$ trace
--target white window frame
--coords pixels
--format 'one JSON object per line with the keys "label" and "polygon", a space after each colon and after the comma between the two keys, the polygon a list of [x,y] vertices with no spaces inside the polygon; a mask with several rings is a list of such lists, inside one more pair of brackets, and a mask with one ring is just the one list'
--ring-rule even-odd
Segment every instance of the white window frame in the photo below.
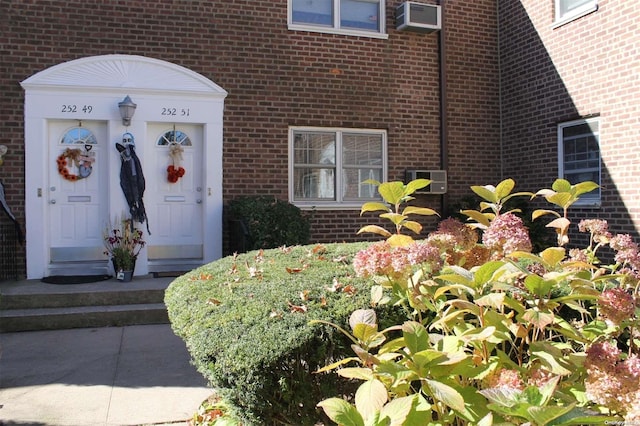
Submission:
{"label": "white window frame", "polygon": [[[387,130],[374,129],[335,128],[315,127],[309,127],[291,126],[289,130],[289,202],[302,209],[327,210],[360,210],[364,203],[370,201],[381,200],[376,188],[375,198],[365,198],[357,200],[343,200],[343,172],[344,168],[342,156],[342,134],[363,134],[380,136],[382,141],[382,177],[381,182],[387,181],[388,161],[388,153]],[[336,146],[335,177],[335,200],[295,200],[295,175],[294,171],[295,167],[294,136],[295,132],[312,132],[335,133]]]}
{"label": "white window frame", "polygon": [[554,14],[555,18],[553,28],[558,27],[572,21],[590,13],[594,12],[598,10],[598,0],[591,0],[587,2],[583,5],[563,15],[561,13],[561,5],[565,0],[555,0],[554,4],[555,12]]}
{"label": "white window frame", "polygon": [[[288,10],[288,30],[314,32],[336,34],[356,36],[384,39],[388,39],[388,35],[386,32],[386,0],[379,0],[379,31],[376,32],[372,31],[360,30],[353,28],[340,28],[340,0],[332,0],[334,13],[332,26],[314,25],[310,23],[293,23],[293,0],[287,0]],[[355,0],[358,1],[374,3],[378,0]]]}
{"label": "white window frame", "polygon": [[[563,136],[563,130],[566,128],[591,123],[598,123],[598,129],[597,133],[593,133],[597,140],[599,149],[598,152],[598,179],[594,182],[600,186],[600,188],[589,193],[583,194],[578,201],[574,204],[575,206],[592,207],[598,207],[601,205],[602,167],[602,156],[600,146],[600,137],[601,121],[600,117],[575,120],[558,124],[557,134],[558,142],[558,173],[560,178],[565,179],[564,148],[564,144],[565,140]],[[589,170],[588,168],[584,170]]]}

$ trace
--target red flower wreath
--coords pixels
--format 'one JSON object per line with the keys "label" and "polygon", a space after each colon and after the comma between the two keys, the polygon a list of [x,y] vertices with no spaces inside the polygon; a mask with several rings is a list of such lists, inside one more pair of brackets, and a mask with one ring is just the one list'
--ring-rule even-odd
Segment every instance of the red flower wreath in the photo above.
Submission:
{"label": "red flower wreath", "polygon": [[79,179],[78,175],[71,174],[67,168],[68,163],[66,158],[72,158],[73,154],[68,148],[65,152],[58,156],[56,162],[57,160],[58,170],[59,174],[65,179],[71,181],[76,181]]}
{"label": "red flower wreath", "polygon": [[179,179],[179,178],[183,177],[185,173],[185,169],[182,167],[175,168],[174,165],[169,165],[167,169],[168,175],[168,181],[172,183],[176,183]]}

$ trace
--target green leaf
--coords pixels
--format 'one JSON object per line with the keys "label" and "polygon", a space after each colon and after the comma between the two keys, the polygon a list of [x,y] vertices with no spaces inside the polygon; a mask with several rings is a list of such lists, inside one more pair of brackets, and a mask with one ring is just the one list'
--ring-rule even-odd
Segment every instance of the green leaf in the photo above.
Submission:
{"label": "green leaf", "polygon": [[446,405],[458,411],[463,411],[465,408],[464,400],[460,393],[452,387],[441,382],[425,378],[424,380],[430,392],[429,392],[435,399],[440,401]]}
{"label": "green leaf", "polygon": [[407,216],[402,215],[402,214],[390,212],[391,213],[384,213],[379,216],[382,218],[387,219],[391,221],[394,225],[397,225],[407,219]]}
{"label": "green leaf", "polygon": [[530,323],[538,328],[542,330],[547,326],[553,323],[554,319],[554,314],[550,311],[542,312],[537,308],[531,308],[526,310],[522,317],[526,321]]}
{"label": "green leaf", "polygon": [[410,181],[406,186],[405,193],[408,195],[412,194],[416,191],[420,189],[424,188],[431,184],[432,181],[427,179],[417,179]]}
{"label": "green leaf", "polygon": [[490,261],[485,263],[479,268],[475,271],[474,276],[474,281],[477,287],[479,287],[491,281],[496,271],[503,266],[504,266],[504,262],[500,261]]}
{"label": "green leaf", "polygon": [[540,217],[549,214],[555,215],[557,217],[561,217],[559,213],[553,210],[538,209],[538,210],[533,211],[532,216],[532,220],[535,220]]}
{"label": "green leaf", "polygon": [[416,214],[426,216],[435,215],[439,215],[435,210],[427,208],[412,206],[408,206],[403,210],[402,214],[407,216],[411,214]]}
{"label": "green leaf", "polygon": [[357,323],[353,328],[353,335],[359,340],[363,342],[367,342],[376,337],[378,333],[377,325],[372,325],[364,323]]}
{"label": "green leaf", "polygon": [[581,182],[575,185],[574,190],[575,188],[575,196],[579,196],[585,193],[591,192],[599,187],[599,185],[591,181],[584,181],[586,182]]}
{"label": "green leaf", "polygon": [[362,384],[357,390],[355,396],[355,404],[358,411],[365,421],[366,421],[376,413],[380,411],[388,399],[388,393],[383,383],[376,379],[373,379]]}
{"label": "green leaf", "polygon": [[479,306],[487,306],[492,307],[498,310],[501,310],[504,304],[506,293],[490,293],[475,300],[475,303]]}
{"label": "green leaf", "polygon": [[486,215],[482,213],[475,210],[461,210],[461,213],[476,221],[478,223],[486,227],[490,226],[490,221]]}
{"label": "green leaf", "polygon": [[529,274],[525,279],[524,284],[527,289],[533,294],[540,298],[546,297],[549,293],[554,282],[550,280],[546,280],[539,276],[534,274]]}
{"label": "green leaf", "polygon": [[368,225],[363,227],[356,233],[358,234],[365,233],[365,232],[369,233],[373,233],[386,237],[390,237],[392,234],[387,230],[379,226],[375,225]]}
{"label": "green leaf", "polygon": [[401,182],[395,181],[393,182],[387,182],[380,184],[378,191],[385,201],[393,205],[397,205],[403,202],[403,198],[406,194],[405,193],[405,185]]}
{"label": "green leaf", "polygon": [[569,206],[573,199],[572,195],[566,192],[562,192],[549,195],[544,198],[549,202],[554,204],[560,207],[564,208]]}
{"label": "green leaf", "polygon": [[403,226],[414,232],[416,234],[420,234],[422,230],[422,226],[420,223],[412,221],[406,221],[401,225]]}
{"label": "green leaf", "polygon": [[489,186],[471,186],[471,190],[483,199],[491,203],[498,203],[499,199],[496,194],[495,190],[496,190],[493,186],[487,185]]}
{"label": "green leaf", "polygon": [[401,234],[392,234],[387,240],[388,243],[393,247],[398,247],[407,246],[413,243],[414,242],[413,238],[407,235]]}
{"label": "green leaf", "polygon": [[506,179],[504,180],[498,184],[495,190],[496,198],[499,200],[501,200],[509,195],[514,188],[515,186],[515,181],[512,179]]}
{"label": "green leaf", "polygon": [[556,179],[552,185],[552,189],[557,192],[568,192],[571,190],[571,186],[570,182],[564,179]]}
{"label": "green leaf", "polygon": [[560,247],[551,247],[546,249],[540,253],[540,257],[550,266],[555,266],[559,264],[566,256],[566,252],[564,248]]}
{"label": "green leaf", "polygon": [[368,380],[373,379],[373,373],[370,369],[366,368],[358,367],[348,367],[337,370],[337,374],[342,377],[351,379]]}
{"label": "green leaf", "polygon": [[403,324],[402,329],[405,344],[410,353],[414,354],[427,349],[430,347],[429,338],[427,331],[422,324],[412,321],[408,321]]}
{"label": "green leaf", "polygon": [[534,421],[535,424],[542,426],[550,424],[552,421],[569,412],[575,407],[575,402],[566,406],[548,406],[538,407],[536,406],[528,408],[528,412],[530,416]]}
{"label": "green leaf", "polygon": [[385,204],[380,202],[367,202],[361,207],[361,211],[360,215],[361,215],[366,212],[384,211],[389,212],[391,211],[388,205]]}
{"label": "green leaf", "polygon": [[389,424],[393,426],[425,426],[431,419],[431,407],[424,398],[417,394],[414,394],[394,399],[385,406],[380,413],[380,419],[389,418],[390,422]]}
{"label": "green leaf", "polygon": [[317,406],[322,408],[329,418],[336,423],[342,426],[364,426],[364,422],[362,417],[355,407],[344,400],[339,398],[329,398],[318,403]]}
{"label": "green leaf", "polygon": [[532,357],[540,360],[542,364],[546,366],[553,374],[561,376],[568,376],[572,374],[573,365],[563,356],[562,352],[546,342],[532,342],[530,349]]}

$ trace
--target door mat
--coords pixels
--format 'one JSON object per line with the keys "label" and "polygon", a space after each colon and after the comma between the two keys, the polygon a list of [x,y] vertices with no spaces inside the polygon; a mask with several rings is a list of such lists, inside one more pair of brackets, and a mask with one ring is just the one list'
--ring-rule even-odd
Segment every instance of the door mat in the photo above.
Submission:
{"label": "door mat", "polygon": [[154,272],[153,274],[154,278],[174,277],[178,277],[188,272],[189,271],[168,271],[164,272]]}
{"label": "door mat", "polygon": [[71,276],[53,275],[41,279],[42,282],[52,284],[66,285],[69,284],[81,284],[98,282],[107,280],[113,278],[111,275],[75,275]]}

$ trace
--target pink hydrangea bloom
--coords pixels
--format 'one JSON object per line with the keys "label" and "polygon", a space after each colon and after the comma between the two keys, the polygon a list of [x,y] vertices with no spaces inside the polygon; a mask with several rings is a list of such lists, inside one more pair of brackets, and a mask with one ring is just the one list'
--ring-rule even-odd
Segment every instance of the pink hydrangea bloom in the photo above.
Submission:
{"label": "pink hydrangea bloom", "polygon": [[596,219],[587,219],[580,222],[578,226],[580,232],[590,232],[594,241],[596,242],[607,243],[612,238],[611,234],[608,230],[608,224],[606,220]]}
{"label": "pink hydrangea bloom", "polygon": [[635,310],[635,300],[633,296],[621,288],[606,289],[601,295],[598,301],[600,312],[604,319],[616,325],[620,325],[623,321],[633,317]]}
{"label": "pink hydrangea bloom", "polygon": [[390,250],[390,246],[386,241],[374,243],[365,249],[358,252],[354,258],[353,265],[357,275],[363,277],[382,275],[388,276],[393,274],[394,270],[392,263],[392,258]]}
{"label": "pink hydrangea bloom", "polygon": [[532,248],[527,228],[524,225],[522,219],[511,213],[507,213],[496,217],[485,231],[482,238],[484,245],[493,251],[493,258],[500,258],[513,252],[518,251],[523,251],[530,252]]}

